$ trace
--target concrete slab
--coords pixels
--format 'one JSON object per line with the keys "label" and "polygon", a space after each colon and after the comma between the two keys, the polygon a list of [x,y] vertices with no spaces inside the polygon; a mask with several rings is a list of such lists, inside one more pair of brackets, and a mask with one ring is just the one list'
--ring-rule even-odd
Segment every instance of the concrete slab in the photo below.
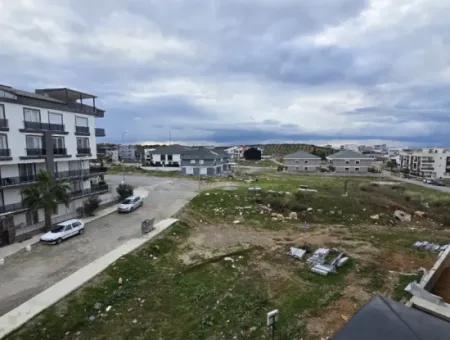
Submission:
{"label": "concrete slab", "polygon": [[80,287],[95,276],[104,270],[118,259],[141,246],[171,226],[177,219],[170,218],[157,223],[153,231],[138,238],[131,239],[117,248],[80,269],[39,294],[7,313],[0,318],[0,338],[4,337],[8,334],[17,329],[29,320]]}

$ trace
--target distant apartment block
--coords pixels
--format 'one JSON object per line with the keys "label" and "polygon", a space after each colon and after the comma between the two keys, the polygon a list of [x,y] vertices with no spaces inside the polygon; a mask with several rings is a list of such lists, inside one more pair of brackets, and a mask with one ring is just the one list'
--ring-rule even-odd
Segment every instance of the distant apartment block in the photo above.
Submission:
{"label": "distant apartment block", "polygon": [[132,163],[141,162],[141,158],[137,145],[127,144],[120,144],[118,147],[118,153],[119,161]]}
{"label": "distant apartment block", "polygon": [[227,174],[231,171],[230,160],[230,156],[226,152],[204,148],[192,148],[191,150],[184,152],[181,156],[181,163],[182,173],[186,175],[201,176],[219,176]]}
{"label": "distant apartment block", "polygon": [[410,174],[423,177],[440,179],[441,178],[450,178],[450,150],[445,148],[427,148],[423,149],[405,150],[400,152],[400,169],[408,169]]}
{"label": "distant apartment block", "polygon": [[283,160],[283,164],[287,169],[289,171],[312,172],[319,171],[321,163],[321,158],[315,155],[303,151],[299,151],[285,156]]}
{"label": "distant apartment block", "polygon": [[332,167],[334,167],[335,171],[339,173],[367,173],[369,168],[373,165],[373,157],[354,151],[348,150],[343,150],[326,157]]}
{"label": "distant apartment block", "polygon": [[[96,128],[96,118],[104,117],[104,111],[95,106],[95,96],[66,88],[36,90],[34,93],[20,90],[0,84],[0,245],[8,244],[43,226],[44,214],[41,210],[35,211],[29,210],[22,202],[22,191],[24,187],[36,182],[38,172],[44,170],[50,173],[58,180],[67,180],[71,186],[71,202],[68,208],[60,203],[53,216],[54,221],[72,217],[83,202],[82,197],[106,192],[108,188],[103,181],[104,170],[99,168],[90,168],[90,160],[96,159],[96,137],[105,135],[104,130]],[[86,100],[92,101],[92,105],[87,105]]]}
{"label": "distant apartment block", "polygon": [[189,148],[179,145],[171,145],[167,146],[163,146],[153,149],[144,149],[144,162],[146,166],[163,167],[181,167],[181,155],[185,152],[189,150]]}

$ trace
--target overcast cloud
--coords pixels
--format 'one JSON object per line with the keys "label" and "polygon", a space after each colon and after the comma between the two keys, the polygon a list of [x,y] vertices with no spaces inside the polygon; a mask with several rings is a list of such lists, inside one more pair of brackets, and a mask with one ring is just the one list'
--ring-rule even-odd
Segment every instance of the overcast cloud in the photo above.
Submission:
{"label": "overcast cloud", "polygon": [[19,0],[11,1],[1,0],[0,8],[0,83],[28,90],[45,87],[70,87],[98,95],[98,105],[107,110],[105,118],[97,121],[98,126],[106,128],[108,141],[119,142],[123,131],[128,131],[125,142],[159,141],[167,142],[170,132],[173,140],[189,143],[233,143],[315,141],[384,140],[395,143],[450,146],[450,114],[450,1],[436,0],[222,0],[163,0],[110,1],[106,0]]}

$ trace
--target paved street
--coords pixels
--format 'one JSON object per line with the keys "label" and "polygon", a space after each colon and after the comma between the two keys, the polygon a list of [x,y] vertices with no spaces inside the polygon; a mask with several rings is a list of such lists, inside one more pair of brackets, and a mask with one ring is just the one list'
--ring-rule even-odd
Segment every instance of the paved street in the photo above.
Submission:
{"label": "paved street", "polygon": [[[131,214],[121,215],[114,213],[87,224],[85,234],[70,239],[57,246],[39,244],[33,247],[31,252],[22,251],[7,258],[5,264],[0,267],[0,316],[82,267],[119,246],[129,239],[140,235],[140,223],[147,218],[154,218],[158,221],[171,216],[184,206],[191,199],[195,196],[198,188],[198,183],[194,181],[174,178],[167,178],[132,176],[126,176],[126,182],[149,191],[149,195],[144,201],[144,206]],[[112,191],[122,181],[122,176],[107,176],[106,180],[110,184]]]}
{"label": "paved street", "polygon": [[412,179],[403,178],[398,176],[392,175],[387,171],[384,171],[383,174],[384,176],[400,181],[428,188],[434,190],[443,192],[448,193],[450,193],[450,187],[444,186],[439,186],[428,184],[423,183],[423,182],[418,180]]}

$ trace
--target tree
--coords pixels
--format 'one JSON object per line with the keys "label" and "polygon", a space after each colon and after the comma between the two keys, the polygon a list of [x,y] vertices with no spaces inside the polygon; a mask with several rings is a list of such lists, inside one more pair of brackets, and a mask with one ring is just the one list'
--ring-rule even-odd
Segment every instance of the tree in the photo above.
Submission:
{"label": "tree", "polygon": [[119,200],[121,201],[128,197],[133,195],[133,191],[134,191],[133,187],[131,185],[122,183],[116,189],[117,192],[119,196]]}
{"label": "tree", "polygon": [[25,188],[22,192],[24,205],[33,210],[43,209],[45,218],[45,228],[48,230],[51,226],[51,218],[52,212],[56,210],[59,203],[63,203],[68,207],[70,198],[69,194],[70,186],[67,182],[58,182],[46,171],[41,171],[37,176],[37,183]]}
{"label": "tree", "polygon": [[83,213],[88,216],[94,216],[94,213],[96,209],[98,209],[99,206],[101,201],[97,196],[92,196],[86,200],[83,204]]}
{"label": "tree", "polygon": [[386,162],[386,166],[391,170],[389,171],[393,171],[394,168],[397,168],[397,162],[395,160],[391,159]]}

